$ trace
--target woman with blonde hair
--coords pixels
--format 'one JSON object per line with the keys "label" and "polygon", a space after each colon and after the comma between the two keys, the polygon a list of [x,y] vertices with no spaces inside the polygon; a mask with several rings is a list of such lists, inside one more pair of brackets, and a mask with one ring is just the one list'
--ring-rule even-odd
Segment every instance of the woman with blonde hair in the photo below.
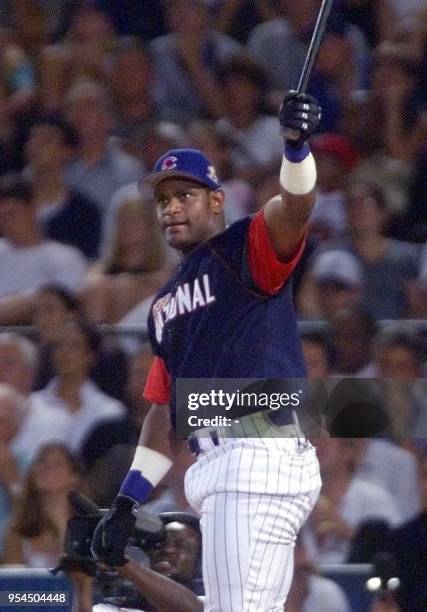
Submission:
{"label": "woman with blonde hair", "polygon": [[85,311],[90,321],[97,323],[117,323],[132,309],[146,299],[154,297],[156,293],[171,276],[176,265],[176,257],[168,248],[164,240],[157,222],[154,203],[142,196],[135,183],[120,189],[115,196],[115,220],[109,245],[109,253],[89,270],[83,294]]}
{"label": "woman with blonde hair", "polygon": [[28,567],[54,567],[62,553],[63,540],[67,523],[73,512],[68,500],[68,494],[82,487],[82,471],[76,458],[66,447],[58,443],[51,443],[42,447],[29,469],[23,487],[21,497],[17,503],[17,509],[9,525],[5,540],[4,564],[22,564]]}

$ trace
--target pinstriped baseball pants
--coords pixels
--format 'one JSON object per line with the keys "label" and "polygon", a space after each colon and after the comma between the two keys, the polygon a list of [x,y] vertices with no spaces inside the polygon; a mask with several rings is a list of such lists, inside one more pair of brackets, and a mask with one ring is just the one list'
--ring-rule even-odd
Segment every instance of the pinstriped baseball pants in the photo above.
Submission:
{"label": "pinstriped baseball pants", "polygon": [[315,449],[307,441],[296,438],[287,438],[282,440],[244,439],[228,441],[203,453],[188,471],[185,480],[187,498],[195,510],[200,513],[203,542],[203,575],[206,595],[205,612],[282,612],[292,579],[294,544],[298,533],[318,498],[321,482]]}

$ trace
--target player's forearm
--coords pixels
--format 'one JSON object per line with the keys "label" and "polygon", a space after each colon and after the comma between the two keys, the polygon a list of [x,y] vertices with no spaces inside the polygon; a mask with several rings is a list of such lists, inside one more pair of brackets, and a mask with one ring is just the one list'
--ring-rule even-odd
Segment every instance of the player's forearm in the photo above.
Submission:
{"label": "player's forearm", "polygon": [[170,410],[168,405],[158,405],[154,404],[149,411],[145,419],[142,427],[138,445],[150,448],[172,459],[174,454],[170,439],[171,431]]}
{"label": "player's forearm", "polygon": [[130,580],[154,607],[159,612],[198,612],[203,610],[203,604],[190,590],[172,580],[145,567],[140,566],[131,561],[120,569],[120,575]]}

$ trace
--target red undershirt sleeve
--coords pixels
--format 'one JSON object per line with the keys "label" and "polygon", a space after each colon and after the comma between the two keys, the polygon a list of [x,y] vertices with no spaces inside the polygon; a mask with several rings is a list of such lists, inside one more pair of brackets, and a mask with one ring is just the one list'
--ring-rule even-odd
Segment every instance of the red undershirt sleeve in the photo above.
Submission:
{"label": "red undershirt sleeve", "polygon": [[263,210],[259,210],[253,217],[250,226],[248,236],[247,263],[252,277],[259,289],[269,295],[274,295],[279,291],[290,276],[294,270],[304,249],[305,243],[305,235],[301,240],[293,256],[290,261],[284,263],[279,261],[269,238]]}
{"label": "red undershirt sleeve", "polygon": [[144,390],[144,397],[152,403],[160,405],[169,403],[170,399],[170,388],[171,384],[170,377],[165,364],[162,358],[158,356],[155,356],[147,378],[147,381]]}

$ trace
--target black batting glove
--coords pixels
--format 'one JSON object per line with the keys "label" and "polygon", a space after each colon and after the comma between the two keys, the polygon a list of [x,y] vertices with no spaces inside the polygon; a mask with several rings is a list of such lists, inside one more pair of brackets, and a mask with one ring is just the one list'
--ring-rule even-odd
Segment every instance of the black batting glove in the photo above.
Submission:
{"label": "black batting glove", "polygon": [[321,117],[321,109],[317,101],[314,97],[307,94],[299,94],[295,91],[291,90],[284,96],[279,112],[279,121],[284,133],[286,143],[295,148],[301,148],[308,138],[315,133],[319,125]]}
{"label": "black batting glove", "polygon": [[129,539],[132,535],[136,520],[136,511],[137,507],[134,501],[118,494],[110,509],[99,522],[95,530],[92,542],[91,550],[95,559],[111,567],[119,567],[125,565],[127,561],[124,554]]}

